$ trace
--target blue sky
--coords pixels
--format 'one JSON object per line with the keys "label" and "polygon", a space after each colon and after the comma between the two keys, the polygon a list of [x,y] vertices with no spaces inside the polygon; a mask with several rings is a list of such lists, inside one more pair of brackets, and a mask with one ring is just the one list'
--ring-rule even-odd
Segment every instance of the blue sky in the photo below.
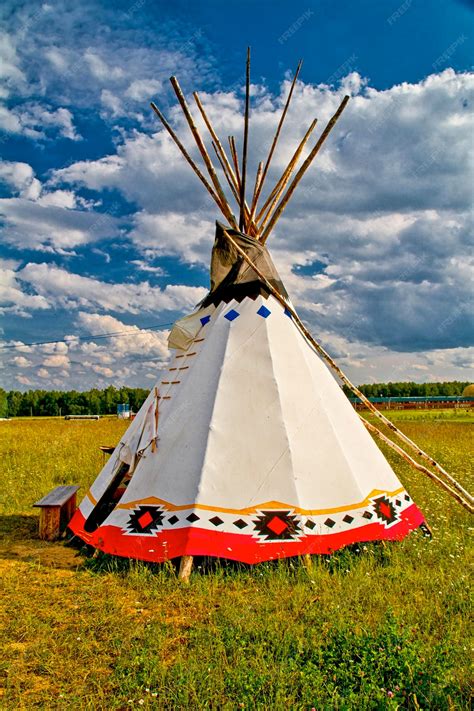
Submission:
{"label": "blue sky", "polygon": [[[151,114],[148,101],[155,100],[193,151],[167,77],[176,73],[186,94],[198,89],[222,137],[241,134],[242,91],[246,46],[252,46],[251,171],[266,153],[288,88],[288,78],[301,57],[305,61],[268,183],[270,187],[314,115],[322,127],[345,92],[351,95],[349,106],[268,243],[295,304],[315,334],[358,383],[383,380],[472,379],[471,227],[473,56],[474,3],[451,0],[271,2],[159,2],[128,0],[120,2],[3,3],[0,17],[0,105],[1,339],[18,347],[3,351],[0,385],[7,388],[103,386],[107,383],[149,386],[167,356],[166,325],[192,308],[208,286],[208,267],[216,209]],[[77,342],[73,337],[126,331],[121,337]],[[32,348],[22,344],[70,336],[68,342]]]}

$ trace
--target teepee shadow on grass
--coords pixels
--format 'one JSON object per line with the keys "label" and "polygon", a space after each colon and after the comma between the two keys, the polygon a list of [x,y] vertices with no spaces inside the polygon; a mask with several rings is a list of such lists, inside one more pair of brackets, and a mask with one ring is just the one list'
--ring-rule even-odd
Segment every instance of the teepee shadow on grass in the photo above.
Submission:
{"label": "teepee shadow on grass", "polygon": [[8,561],[14,561],[38,564],[47,567],[72,570],[80,568],[84,563],[77,553],[66,547],[62,541],[48,542],[41,540],[38,533],[38,516],[34,514],[2,514],[0,518],[0,559]]}

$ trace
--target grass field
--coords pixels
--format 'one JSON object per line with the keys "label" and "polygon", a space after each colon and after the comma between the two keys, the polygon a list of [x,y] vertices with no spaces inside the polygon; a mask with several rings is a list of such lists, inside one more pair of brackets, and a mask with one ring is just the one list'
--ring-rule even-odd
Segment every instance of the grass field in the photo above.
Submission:
{"label": "grass field", "polygon": [[[110,418],[95,422],[67,422],[57,419],[0,421],[0,450],[2,465],[0,504],[1,640],[0,709],[125,709],[133,707],[169,709],[468,709],[472,638],[469,634],[469,514],[428,480],[388,454],[391,463],[426,516],[435,536],[430,541],[417,532],[400,543],[365,545],[327,557],[315,557],[308,571],[298,559],[250,567],[220,564],[195,570],[188,588],[178,583],[173,565],[153,567],[106,557],[91,558],[61,543],[47,544],[37,539],[37,514],[30,505],[58,483],[78,483],[85,491],[104,461],[97,445],[116,443],[127,424]],[[408,435],[418,441],[467,487],[473,489],[472,453],[473,417],[464,411],[390,412]]]}

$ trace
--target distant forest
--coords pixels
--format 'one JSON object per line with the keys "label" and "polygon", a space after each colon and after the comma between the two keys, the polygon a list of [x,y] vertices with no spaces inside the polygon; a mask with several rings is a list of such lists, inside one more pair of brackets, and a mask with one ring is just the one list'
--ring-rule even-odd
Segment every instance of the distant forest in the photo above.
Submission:
{"label": "distant forest", "polygon": [[[141,388],[117,388],[110,386],[102,390],[94,389],[85,392],[32,390],[25,392],[0,390],[0,417],[35,416],[59,416],[79,414],[116,414],[118,404],[129,404],[132,411],[137,412],[148,394],[148,390]],[[456,381],[434,383],[394,382],[359,385],[360,390],[368,397],[446,396],[461,395],[464,389],[470,383]],[[349,398],[352,394],[345,385],[344,392]]]}

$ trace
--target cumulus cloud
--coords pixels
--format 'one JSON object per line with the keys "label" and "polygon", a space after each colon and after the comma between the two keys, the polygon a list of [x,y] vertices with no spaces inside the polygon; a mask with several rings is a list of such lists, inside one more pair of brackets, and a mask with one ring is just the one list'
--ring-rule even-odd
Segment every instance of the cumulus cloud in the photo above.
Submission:
{"label": "cumulus cloud", "polygon": [[57,355],[53,355],[49,356],[44,360],[43,365],[47,367],[60,368],[69,368],[70,362],[68,356],[59,354]]}
{"label": "cumulus cloud", "polygon": [[[76,388],[81,390],[94,387],[104,387],[104,384],[112,383],[117,386],[124,385],[142,387],[150,375],[157,381],[169,358],[167,343],[169,330],[144,330],[109,315],[79,311],[73,326],[83,334],[84,341],[74,336],[65,342],[32,347],[21,347],[21,343],[15,343],[21,348],[12,350],[13,356],[9,363],[5,363],[5,381],[23,386],[44,388],[46,383],[50,383],[56,387],[64,389]],[[17,353],[21,350],[28,350],[28,358]],[[115,336],[102,339],[101,335],[111,335]]]}
{"label": "cumulus cloud", "polygon": [[[304,178],[268,243],[287,285],[313,329],[345,334],[351,342],[365,341],[401,351],[470,345],[473,333],[468,285],[471,272],[469,214],[473,154],[468,106],[474,99],[474,75],[447,70],[415,84],[404,83],[383,91],[376,90],[354,72],[342,81],[342,88],[297,84],[290,114],[270,171],[267,188],[278,178],[311,117],[319,115],[321,128],[340,102],[341,88],[354,94],[348,108],[313,167]],[[123,141],[116,153],[96,161],[82,161],[57,172],[54,179],[97,190],[113,187],[143,208],[134,215],[130,239],[145,256],[173,255],[188,263],[207,263],[215,210],[167,136],[161,131],[151,135],[137,133]],[[260,90],[252,113],[253,169],[269,142],[289,85],[285,80],[277,97]],[[202,95],[218,134],[227,135],[241,124],[241,107],[235,93]],[[179,110],[171,112],[178,135],[186,137],[188,132]]]}
{"label": "cumulus cloud", "polygon": [[19,315],[27,317],[31,316],[32,311],[49,309],[50,305],[44,296],[37,294],[32,294],[24,291],[17,274],[17,269],[20,263],[13,260],[0,260],[0,313],[4,314],[10,312]]}
{"label": "cumulus cloud", "polygon": [[48,304],[70,309],[86,308],[123,313],[139,314],[143,311],[151,312],[160,311],[179,311],[183,309],[190,309],[207,294],[204,288],[170,284],[163,289],[151,286],[147,281],[137,284],[121,284],[109,283],[69,272],[54,265],[43,263],[29,263],[17,273],[17,278],[26,283],[35,290],[36,294]]}
{"label": "cumulus cloud", "polygon": [[0,182],[8,185],[13,192],[25,198],[34,200],[38,198],[41,192],[41,184],[39,180],[35,178],[34,172],[32,168],[29,164],[22,162],[0,161]]}
{"label": "cumulus cloud", "polygon": [[[206,77],[211,73],[212,58],[199,56],[195,49],[199,36],[191,29],[186,37],[186,27],[162,22],[159,31],[154,27],[135,22],[138,18],[123,11],[89,0],[80,5],[66,0],[60,6],[32,3],[20,4],[8,3],[8,32],[0,33],[0,74],[6,86],[3,105],[0,109],[0,128],[8,132],[22,134],[34,139],[43,139],[54,134],[76,141],[80,138],[74,125],[74,118],[67,106],[101,109],[101,116],[106,121],[127,117],[141,124],[150,122],[149,110],[143,113],[143,107],[161,87],[163,82],[178,65],[184,78]],[[16,101],[9,104],[9,91],[15,92]],[[99,44],[97,30],[107,26],[107,33],[101,33]],[[49,104],[37,100],[48,95]]]}
{"label": "cumulus cloud", "polygon": [[[9,132],[39,140],[61,137],[78,141],[76,113],[92,107],[106,125],[118,126],[109,155],[67,163],[38,180],[28,163],[0,163],[0,178],[12,195],[0,201],[5,243],[15,254],[24,249],[55,253],[57,264],[33,262],[29,253],[22,263],[2,263],[3,310],[24,316],[65,308],[79,316],[74,327],[89,328],[83,319],[190,310],[206,290],[177,283],[159,289],[155,279],[171,273],[170,281],[185,281],[182,265],[208,265],[218,209],[145,104],[158,93],[164,110],[192,156],[202,163],[179,107],[168,105],[167,77],[179,65],[182,87],[213,86],[212,61],[198,59],[195,50],[199,35],[173,41],[173,30],[166,26],[161,36],[121,32],[122,25],[134,26],[134,16],[87,2],[80,7],[67,0],[65,9],[51,12],[48,5],[15,7],[9,37],[0,35],[5,89],[1,92],[0,123]],[[473,328],[470,282],[472,275],[470,219],[472,173],[472,134],[470,108],[474,98],[474,75],[446,69],[417,83],[403,83],[381,91],[353,70],[336,85],[297,82],[290,112],[273,159],[262,199],[279,176],[314,116],[319,119],[312,146],[346,91],[352,100],[317,159],[300,184],[268,244],[294,302],[312,330],[341,360],[355,380],[409,377],[456,377],[470,360]],[[133,338],[125,337],[122,350],[105,348],[100,341],[81,342],[70,337],[65,352],[40,350],[42,358],[16,376],[39,382],[43,376],[29,372],[39,368],[57,381],[68,371],[79,380],[86,377],[137,382],[154,374],[155,353],[148,364],[146,347],[133,354]],[[263,84],[252,86],[250,175],[265,156],[290,86],[286,78],[275,95]],[[219,136],[242,135],[241,81],[228,91],[199,92]],[[88,277],[70,261],[74,254],[106,256],[107,277],[92,263]],[[123,250],[123,261],[147,279],[139,284],[119,283],[116,241]],[[120,195],[123,218],[93,210],[115,193]],[[82,21],[85,13],[111,29],[98,45],[90,25]],[[118,321],[103,323],[106,329],[131,328]],[[69,358],[60,365],[46,365],[46,358]],[[142,363],[139,370],[127,360],[131,353]],[[100,332],[100,321],[91,320],[90,333]],[[193,108],[203,136],[207,132]],[[71,350],[82,359],[74,364]]]}

